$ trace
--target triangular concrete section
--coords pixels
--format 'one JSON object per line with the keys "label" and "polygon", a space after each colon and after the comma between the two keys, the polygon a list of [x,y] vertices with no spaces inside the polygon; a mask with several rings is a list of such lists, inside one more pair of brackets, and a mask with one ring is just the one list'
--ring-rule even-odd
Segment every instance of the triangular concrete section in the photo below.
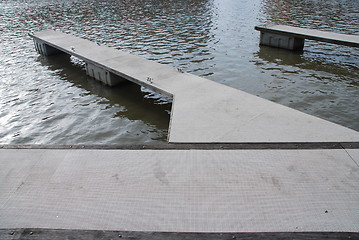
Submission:
{"label": "triangular concrete section", "polygon": [[[98,45],[90,41],[56,31],[48,30],[31,35],[34,40],[45,44],[77,57],[104,70],[120,76],[128,80],[174,98],[173,101],[168,141],[175,143],[270,143],[301,142],[359,142],[359,132],[347,128],[255,96],[233,88],[190,74],[181,72],[171,67],[151,61],[114,49]],[[147,82],[148,78],[153,79]]]}
{"label": "triangular concrete section", "polygon": [[170,129],[169,142],[218,143],[225,142],[242,143],[309,142],[351,142],[359,141],[359,132],[301,112],[293,109],[217,83],[207,80],[206,82],[195,87],[182,91],[174,96]]}

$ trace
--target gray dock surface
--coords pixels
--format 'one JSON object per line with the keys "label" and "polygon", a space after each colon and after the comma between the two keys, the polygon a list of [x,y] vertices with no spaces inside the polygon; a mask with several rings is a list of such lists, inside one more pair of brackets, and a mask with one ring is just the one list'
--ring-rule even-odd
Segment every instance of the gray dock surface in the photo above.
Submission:
{"label": "gray dock surface", "polygon": [[5,229],[26,228],[138,231],[193,232],[306,232],[310,231],[329,232],[359,232],[359,149],[273,150],[160,150],[38,149],[0,149],[0,226]]}
{"label": "gray dock surface", "polygon": [[[103,46],[99,46],[95,43],[78,37],[51,30],[47,30],[31,35],[35,40],[39,40],[55,48],[84,60],[86,62],[100,67],[112,73],[173,98],[168,141],[178,143],[184,142],[199,143],[226,142],[246,143],[251,142],[261,143],[282,142],[350,142],[359,141],[359,133],[355,131],[298,111],[212,81],[186,73],[182,73],[171,67],[151,61],[114,49]],[[152,79],[152,84],[147,80],[148,76]]]}
{"label": "gray dock surface", "polygon": [[337,33],[331,32],[305,28],[295,27],[284,25],[278,25],[272,24],[270,25],[260,26],[256,26],[255,29],[259,31],[263,31],[275,33],[279,33],[289,35],[295,37],[313,40],[348,46],[359,47],[359,35],[353,35]]}
{"label": "gray dock surface", "polygon": [[5,240],[27,240],[31,239],[42,240],[62,240],[66,239],[89,240],[103,240],[116,239],[120,238],[122,240],[176,240],[227,240],[231,239],[252,240],[277,240],[281,239],[310,240],[318,239],[335,240],[359,239],[359,233],[347,232],[290,232],[242,233],[193,233],[171,232],[160,232],[122,231],[100,230],[77,230],[55,229],[38,229],[26,228],[24,229],[0,229],[0,239],[3,235]]}
{"label": "gray dock surface", "polygon": [[[0,146],[0,236],[11,236],[27,239],[55,236],[58,240],[67,236],[74,237],[74,231],[81,236],[109,238],[120,235],[128,239],[165,239],[194,239],[197,235],[201,239],[232,239],[243,236],[253,239],[276,239],[284,236],[299,239],[310,237],[346,238],[359,235],[359,133],[349,129],[206,79],[180,72],[173,68],[150,61],[73,36],[53,31],[44,31],[33,35],[34,39],[40,39],[47,44],[136,83],[167,95],[173,98],[169,142],[177,142],[162,146],[118,147],[104,149],[86,146]],[[146,80],[152,78],[152,83]]]}

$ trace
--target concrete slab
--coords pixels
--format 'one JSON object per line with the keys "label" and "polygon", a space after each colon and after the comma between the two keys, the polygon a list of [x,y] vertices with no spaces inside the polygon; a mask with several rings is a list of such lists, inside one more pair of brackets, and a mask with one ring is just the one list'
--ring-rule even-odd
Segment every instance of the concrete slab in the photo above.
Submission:
{"label": "concrete slab", "polygon": [[329,150],[102,150],[0,149],[0,227],[5,228],[38,228],[146,231],[217,232],[339,231],[358,232],[359,213],[359,169],[344,149]]}
{"label": "concrete slab", "polygon": [[172,142],[335,142],[341,139],[346,139],[346,141],[357,141],[357,132],[352,130],[343,128],[336,124],[324,121],[320,119],[295,110],[231,88],[212,82],[207,82],[192,88],[175,95],[174,103],[172,107],[172,115],[169,134],[169,141]]}
{"label": "concrete slab", "polygon": [[346,149],[346,150],[355,163],[359,166],[359,149]]}
{"label": "concrete slab", "polygon": [[252,143],[295,142],[359,142],[359,132],[326,121],[277,104],[215,82],[186,73],[182,73],[171,67],[103,46],[99,46],[93,42],[58,32],[48,30],[31,35],[35,40],[40,39],[50,45],[65,52],[76,56],[90,63],[103,68],[128,80],[164,94],[173,98],[169,136],[168,141],[180,143],[187,142],[205,143],[222,142]]}
{"label": "concrete slab", "polygon": [[353,35],[343,34],[331,32],[312,29],[303,28],[295,27],[285,25],[281,25],[269,24],[271,25],[260,26],[256,26],[255,29],[261,31],[276,33],[280,33],[296,37],[331,43],[355,47],[359,47],[359,35]]}
{"label": "concrete slab", "polygon": [[102,240],[117,239],[119,238],[127,240],[131,239],[142,240],[186,240],[190,239],[203,240],[226,240],[230,239],[255,240],[273,240],[284,239],[307,240],[321,239],[332,240],[338,240],[359,239],[359,233],[346,232],[278,232],[256,233],[188,233],[166,232],[145,232],[123,231],[88,230],[73,230],[51,229],[0,229],[0,239],[5,240],[22,240],[26,239],[47,240],[61,240],[68,239],[87,240],[91,239]]}

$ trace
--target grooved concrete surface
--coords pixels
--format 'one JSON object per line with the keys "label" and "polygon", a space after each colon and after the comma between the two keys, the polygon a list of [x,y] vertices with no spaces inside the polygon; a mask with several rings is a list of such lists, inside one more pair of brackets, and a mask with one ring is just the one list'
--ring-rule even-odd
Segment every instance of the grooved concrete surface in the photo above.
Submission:
{"label": "grooved concrete surface", "polygon": [[[341,126],[303,113],[295,110],[206,79],[189,74],[179,72],[173,68],[120,51],[96,44],[87,40],[55,31],[47,30],[31,35],[35,40],[39,39],[47,44],[84,60],[89,63],[94,64],[136,83],[173,97],[173,101],[168,141],[180,143],[186,142],[195,143],[232,142],[243,143],[254,142],[258,143],[279,142],[352,142],[359,141],[359,132]],[[153,78],[153,83],[147,82],[147,77]]]}
{"label": "grooved concrete surface", "polygon": [[1,149],[0,154],[0,228],[100,229],[108,230],[153,231],[217,232],[317,231],[342,231],[359,232],[359,167],[352,159],[358,160],[359,149],[317,150],[87,150]]}
{"label": "grooved concrete surface", "polygon": [[267,31],[280,33],[284,33],[298,37],[315,40],[348,46],[359,47],[359,35],[355,35],[343,34],[326,31],[296,27],[289,26],[285,25],[281,25],[269,24],[271,25],[260,26],[256,26],[255,29],[261,31]]}
{"label": "grooved concrete surface", "polygon": [[359,151],[355,149],[348,149],[346,150],[351,157],[358,166],[359,166]]}

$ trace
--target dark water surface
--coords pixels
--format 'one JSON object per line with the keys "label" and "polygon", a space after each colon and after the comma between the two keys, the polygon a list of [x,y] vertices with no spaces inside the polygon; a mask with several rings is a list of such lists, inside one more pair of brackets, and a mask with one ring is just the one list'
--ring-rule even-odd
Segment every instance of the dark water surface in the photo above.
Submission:
{"label": "dark water surface", "polygon": [[43,57],[36,53],[31,39],[27,33],[45,29],[59,30],[175,67],[179,67],[190,73],[210,79],[354,129],[359,131],[359,49],[310,41],[306,41],[304,52],[300,53],[258,46],[259,32],[254,30],[254,25],[272,23],[312,28],[350,34],[359,34],[359,1],[345,0],[303,0],[299,1],[285,0],[190,0],[183,1],[159,0],[57,0],[6,0],[0,2],[0,144],[122,144],[163,143],[167,137],[171,105],[171,100],[132,84],[111,88],[86,77],[82,62],[75,58],[57,57]]}

